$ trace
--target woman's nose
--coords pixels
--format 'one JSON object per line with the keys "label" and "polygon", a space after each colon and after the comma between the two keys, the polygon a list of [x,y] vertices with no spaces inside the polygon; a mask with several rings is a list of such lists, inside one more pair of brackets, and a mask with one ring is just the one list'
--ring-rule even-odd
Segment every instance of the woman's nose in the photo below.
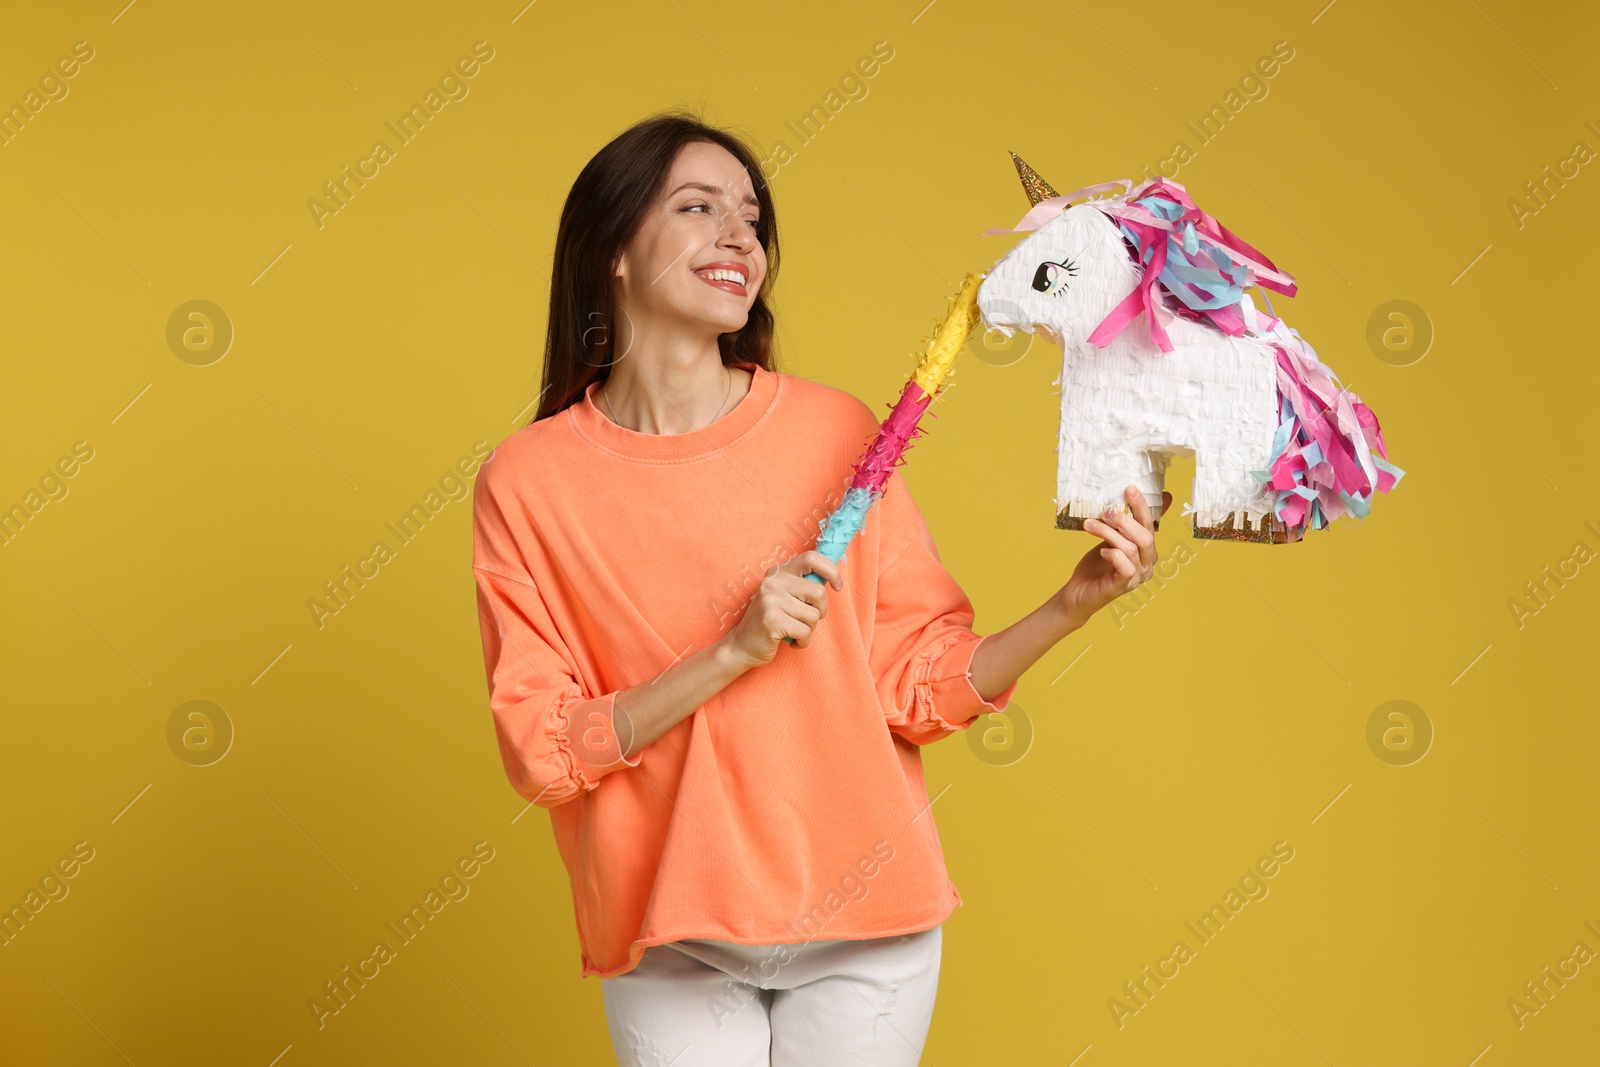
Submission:
{"label": "woman's nose", "polygon": [[757,242],[757,236],[741,212],[732,212],[723,214],[721,244],[734,244],[747,250],[754,247]]}
{"label": "woman's nose", "polygon": [[735,247],[747,252],[753,249],[757,243],[756,235],[742,218],[738,218],[731,228],[725,227],[721,243]]}

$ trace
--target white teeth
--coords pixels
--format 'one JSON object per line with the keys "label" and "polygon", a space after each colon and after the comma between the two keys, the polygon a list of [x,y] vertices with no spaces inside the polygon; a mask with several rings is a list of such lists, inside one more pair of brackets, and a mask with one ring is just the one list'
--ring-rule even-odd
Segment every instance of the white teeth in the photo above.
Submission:
{"label": "white teeth", "polygon": [[731,281],[742,286],[746,283],[745,275],[735,271],[723,269],[700,271],[701,276],[709,280]]}

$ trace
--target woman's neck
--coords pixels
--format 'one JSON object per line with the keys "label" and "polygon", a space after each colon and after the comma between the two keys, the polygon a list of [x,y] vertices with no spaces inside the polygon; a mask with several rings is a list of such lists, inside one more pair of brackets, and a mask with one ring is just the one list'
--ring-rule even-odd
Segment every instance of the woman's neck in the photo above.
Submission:
{"label": "woman's neck", "polygon": [[730,412],[749,391],[751,376],[749,370],[723,365],[720,356],[702,356],[686,364],[642,357],[636,352],[615,364],[601,389],[600,409],[614,422],[627,429],[646,434],[682,434],[700,429]]}

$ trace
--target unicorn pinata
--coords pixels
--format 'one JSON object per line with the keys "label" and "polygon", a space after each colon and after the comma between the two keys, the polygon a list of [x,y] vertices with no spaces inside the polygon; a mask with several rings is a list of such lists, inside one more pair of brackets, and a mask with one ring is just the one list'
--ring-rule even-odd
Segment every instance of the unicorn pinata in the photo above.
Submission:
{"label": "unicorn pinata", "polygon": [[[1378,419],[1356,395],[1343,387],[1293,328],[1253,304],[1251,286],[1294,296],[1295,280],[1193,203],[1182,185],[1157,177],[1134,188],[1126,178],[1059,195],[1015,153],[1010,154],[1033,206],[1015,228],[990,228],[985,234],[1029,233],[987,272],[977,297],[983,324],[1008,336],[1017,329],[1044,334],[1063,348],[1055,526],[1074,530],[1109,505],[1124,505],[1123,488],[1135,483],[1159,521],[1165,471],[1173,455],[1195,455],[1193,501],[1184,505],[1197,538],[1287,543],[1344,515],[1366,517],[1374,492],[1392,490],[1405,472],[1388,462]],[[1146,330],[1128,328],[1142,315]]]}

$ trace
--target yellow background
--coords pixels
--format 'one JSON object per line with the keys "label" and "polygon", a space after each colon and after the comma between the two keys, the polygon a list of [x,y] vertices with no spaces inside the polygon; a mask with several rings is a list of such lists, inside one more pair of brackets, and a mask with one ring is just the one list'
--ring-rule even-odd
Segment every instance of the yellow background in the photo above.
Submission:
{"label": "yellow background", "polygon": [[[0,554],[7,623],[0,904],[19,903],[79,840],[95,855],[0,955],[5,1063],[603,1063],[610,1057],[598,981],[581,981],[570,896],[546,817],[509,789],[495,748],[471,592],[469,502],[453,501],[320,631],[305,604],[480,441],[499,442],[537,394],[550,254],[560,204],[578,170],[612,135],[658,107],[686,103],[794,154],[773,176],[786,255],[777,297],[782,368],[886,405],[962,273],[992,264],[1027,206],[1005,151],[1015,149],[1060,190],[1140,173],[1185,139],[1196,155],[1176,176],[1205,208],[1300,279],[1300,297],[1276,306],[1377,414],[1404,480],[1360,528],[1331,528],[1294,547],[1192,542],[1186,519],[1162,525],[1162,556],[1187,561],[1063,642],[1025,676],[1015,700],[1036,733],[1025,756],[977,755],[963,735],[923,753],[952,875],[968,903],[951,918],[927,1062],[1533,1065],[1591,1062],[1600,1025],[1600,964],[1590,963],[1519,1030],[1506,1003],[1600,925],[1593,671],[1597,575],[1586,565],[1519,627],[1507,603],[1595,535],[1593,304],[1600,165],[1591,162],[1520,226],[1507,202],[1581,140],[1600,150],[1595,8],[1488,1],[1263,5],[641,4],[230,5],[108,2],[13,9],[0,36],[0,104],[18,101],[81,39],[95,55],[0,154],[6,387],[0,504],[16,504],[81,439],[95,454]],[[979,633],[1007,626],[1059,587],[1094,538],[1052,528],[1058,350],[1039,340],[1017,360],[967,358],[907,472],[944,558],[977,605]],[[1270,888],[1120,1029],[1106,1005],[1279,840],[1296,850]],[[480,840],[495,851],[458,900],[319,1031],[307,1004]],[[306,205],[480,39],[495,50],[469,87],[320,230]],[[200,298],[222,307],[236,331],[230,351],[207,367],[181,362],[165,340],[173,310]],[[1420,706],[1436,734],[1422,761],[1394,767],[1367,747],[1368,717],[1397,698]],[[191,699],[220,705],[236,734],[224,759],[193,767],[168,747],[168,720]],[[1400,367],[1368,347],[1368,317],[1396,298],[1418,304],[1436,333],[1425,359]],[[1281,40],[1295,55],[1207,146],[1185,131]],[[787,130],[881,41],[895,54],[808,144]],[[1168,481],[1181,504],[1193,461]]]}

